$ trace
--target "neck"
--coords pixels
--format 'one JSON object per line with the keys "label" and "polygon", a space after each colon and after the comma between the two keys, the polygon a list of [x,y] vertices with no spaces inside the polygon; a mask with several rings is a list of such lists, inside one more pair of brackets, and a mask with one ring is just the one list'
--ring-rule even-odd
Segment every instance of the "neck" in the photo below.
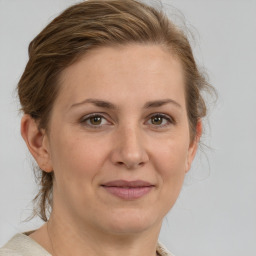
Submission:
{"label": "neck", "polygon": [[71,219],[63,219],[63,216],[58,216],[52,213],[51,217],[45,228],[47,232],[48,240],[50,243],[47,247],[50,253],[54,256],[83,255],[100,256],[102,255],[107,256],[156,256],[156,251],[157,241],[161,226],[161,224],[156,227],[139,232],[133,233],[113,233],[95,229],[95,227],[90,227],[89,225],[83,226],[78,223],[73,223]]}

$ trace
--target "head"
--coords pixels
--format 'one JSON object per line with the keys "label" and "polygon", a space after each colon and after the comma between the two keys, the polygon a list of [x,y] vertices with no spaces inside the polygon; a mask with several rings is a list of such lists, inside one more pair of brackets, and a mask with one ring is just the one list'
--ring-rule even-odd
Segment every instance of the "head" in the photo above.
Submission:
{"label": "head", "polygon": [[[148,182],[157,189],[163,187],[162,192],[157,195],[172,193],[166,200],[167,206],[160,212],[162,217],[172,206],[178,196],[185,174],[189,169],[195,154],[202,130],[201,120],[206,115],[206,107],[201,92],[210,87],[198,69],[188,40],[182,31],[177,28],[162,12],[135,0],[90,0],[73,6],[66,10],[56,18],[29,44],[29,60],[18,85],[18,91],[24,115],[21,126],[22,135],[38,164],[41,175],[41,188],[36,198],[38,200],[37,211],[43,220],[47,220],[47,206],[61,204],[61,192],[65,197],[69,192],[65,187],[66,181],[79,182],[74,186],[82,189],[72,191],[68,203],[84,189],[85,193],[92,195],[94,190],[88,186],[85,190],[82,180],[86,176],[88,184],[103,185],[119,176],[119,180],[130,179],[139,179],[148,175]],[[119,214],[125,207],[118,198],[114,198],[111,206],[118,207]],[[109,201],[109,195],[99,193],[99,202]],[[56,190],[56,202],[52,201],[52,190]],[[153,196],[149,201],[153,205],[159,198]],[[89,111],[103,114],[90,116]],[[130,204],[128,208],[134,208],[134,204]],[[164,180],[170,182],[164,186]],[[99,204],[99,211],[104,203]],[[81,123],[85,130],[81,131]],[[168,186],[173,188],[168,191]]]}

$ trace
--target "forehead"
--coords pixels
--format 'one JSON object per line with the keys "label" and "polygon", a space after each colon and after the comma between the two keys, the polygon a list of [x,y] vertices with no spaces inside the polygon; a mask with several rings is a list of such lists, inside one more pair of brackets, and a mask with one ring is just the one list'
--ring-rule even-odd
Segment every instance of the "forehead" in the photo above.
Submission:
{"label": "forehead", "polygon": [[148,98],[148,100],[154,100],[154,98],[166,98],[166,96],[182,98],[180,100],[184,101],[184,79],[182,67],[180,61],[164,48],[158,45],[136,45],[131,45],[112,47],[103,47],[92,50],[87,53],[78,61],[67,68],[63,71],[60,77],[60,92],[57,100],[61,100],[63,104],[71,104],[77,101],[83,100],[86,98],[103,98],[110,101],[116,100],[118,102],[128,101],[129,97],[135,101],[144,98]]}

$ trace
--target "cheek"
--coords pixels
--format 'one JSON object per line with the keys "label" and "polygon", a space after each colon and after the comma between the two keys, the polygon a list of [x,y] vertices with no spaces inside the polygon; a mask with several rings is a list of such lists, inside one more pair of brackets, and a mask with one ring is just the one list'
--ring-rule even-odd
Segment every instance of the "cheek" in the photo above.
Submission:
{"label": "cheek", "polygon": [[71,206],[74,212],[83,212],[83,206],[90,205],[90,198],[93,198],[95,185],[97,181],[97,177],[102,169],[102,165],[103,165],[106,152],[105,144],[97,142],[97,140],[93,139],[89,136],[82,136],[76,133],[60,133],[55,135],[52,150],[52,159],[55,176],[54,193],[55,201],[56,205],[59,204]]}
{"label": "cheek", "polygon": [[105,145],[102,141],[96,140],[89,136],[82,136],[73,132],[58,133],[54,138],[53,146],[51,151],[52,155],[53,168],[56,176],[62,176],[59,178],[64,179],[70,182],[72,180],[82,181],[84,179],[92,179],[97,173],[104,161],[104,152],[106,152]]}
{"label": "cheek", "polygon": [[159,169],[164,177],[180,175],[180,174],[185,173],[187,160],[188,150],[189,145],[186,140],[182,139],[167,139],[162,143],[158,143],[158,146],[155,145],[154,150],[155,154],[155,158],[156,164],[160,167]]}
{"label": "cheek", "polygon": [[162,187],[162,191],[163,195],[170,201],[174,202],[178,196],[183,183],[186,171],[186,167],[188,150],[188,145],[187,141],[181,140],[171,140],[167,140],[157,147],[157,154],[155,154],[155,159],[154,163],[155,167],[158,171],[160,179],[160,183]]}

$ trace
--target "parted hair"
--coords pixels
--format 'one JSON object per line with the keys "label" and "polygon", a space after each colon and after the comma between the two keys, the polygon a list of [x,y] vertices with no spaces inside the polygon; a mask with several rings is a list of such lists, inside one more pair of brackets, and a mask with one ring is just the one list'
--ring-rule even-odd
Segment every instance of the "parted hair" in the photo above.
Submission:
{"label": "parted hair", "polygon": [[[185,90],[186,104],[191,136],[192,140],[196,134],[196,126],[199,120],[206,115],[207,110],[204,98],[202,96],[202,92],[212,89],[203,75],[199,70],[194,58],[190,44],[185,33],[176,26],[167,16],[162,9],[152,7],[136,0],[88,0],[69,7],[44,28],[31,42],[29,46],[29,59],[23,74],[18,84],[17,88],[21,106],[23,113],[28,114],[37,122],[38,128],[47,130],[54,102],[62,85],[58,80],[61,72],[66,68],[83,56],[89,51],[98,47],[132,44],[152,44],[161,46],[168,50],[172,56],[177,57],[180,61],[184,70],[185,82]],[[35,171],[39,179],[40,187],[39,191],[34,200],[34,216],[37,214],[46,222],[52,206],[52,195],[54,172],[48,173],[38,167]]]}

